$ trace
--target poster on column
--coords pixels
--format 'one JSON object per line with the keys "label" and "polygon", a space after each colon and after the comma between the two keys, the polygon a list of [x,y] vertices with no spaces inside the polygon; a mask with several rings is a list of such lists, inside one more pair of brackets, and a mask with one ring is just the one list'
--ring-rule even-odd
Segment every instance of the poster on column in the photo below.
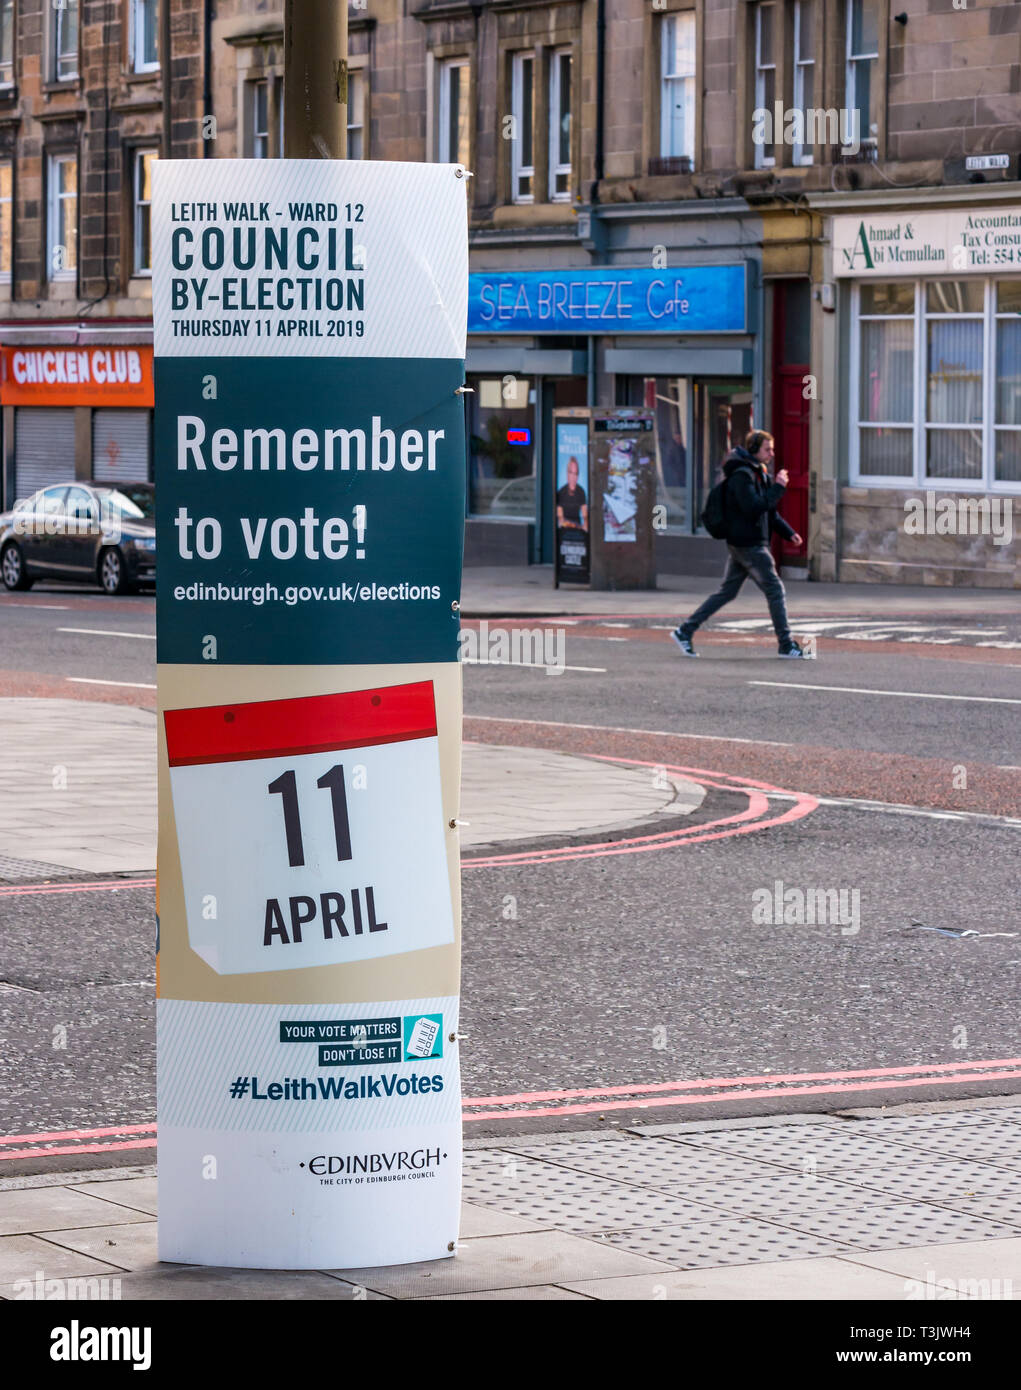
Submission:
{"label": "poster on column", "polygon": [[449,1257],[457,1237],[461,1161],[460,1085],[457,1042],[460,930],[458,816],[461,703],[458,643],[465,473],[462,395],[467,305],[467,226],[464,171],[459,166],[350,161],[157,161],[153,192],[159,818],[157,985],[159,1250],[161,1260],[256,1268],[351,1268]]}

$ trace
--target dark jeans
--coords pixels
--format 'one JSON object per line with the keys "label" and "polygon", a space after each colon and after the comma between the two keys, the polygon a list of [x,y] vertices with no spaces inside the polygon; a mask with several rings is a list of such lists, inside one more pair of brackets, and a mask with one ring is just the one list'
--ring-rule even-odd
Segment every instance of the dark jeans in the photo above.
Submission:
{"label": "dark jeans", "polygon": [[737,547],[728,544],[728,559],[722,584],[681,626],[681,631],[689,637],[716,612],[736,597],[746,578],[750,576],[763,592],[768,602],[770,614],[779,644],[782,648],[791,642],[785,599],[785,591],[769,548],[764,544],[752,547]]}

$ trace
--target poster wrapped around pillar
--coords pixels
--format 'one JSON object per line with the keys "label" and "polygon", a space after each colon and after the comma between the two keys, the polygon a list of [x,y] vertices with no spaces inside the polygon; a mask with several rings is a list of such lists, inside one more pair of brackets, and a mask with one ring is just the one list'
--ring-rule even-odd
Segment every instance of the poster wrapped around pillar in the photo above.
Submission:
{"label": "poster wrapped around pillar", "polygon": [[157,956],[159,1251],[162,1260],[259,1268],[353,1268],[450,1256],[457,1238],[461,1157],[458,1021],[460,914],[457,833],[461,707],[458,631],[465,484],[463,380],[467,302],[467,225],[464,171],[457,165],[258,160],[157,162],[153,198],[158,579],[159,939]]}

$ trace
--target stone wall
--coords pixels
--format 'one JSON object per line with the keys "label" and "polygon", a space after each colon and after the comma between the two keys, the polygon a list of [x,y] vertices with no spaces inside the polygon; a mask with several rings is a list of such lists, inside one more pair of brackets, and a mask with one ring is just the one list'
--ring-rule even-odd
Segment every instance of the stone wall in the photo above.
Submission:
{"label": "stone wall", "polygon": [[[846,488],[840,490],[840,546],[837,578],[841,581],[897,583],[999,588],[1021,588],[1021,555],[1015,538],[998,545],[992,534],[909,534],[905,525],[908,514],[905,504],[911,498],[925,503],[926,494],[917,490]],[[1002,533],[1011,537],[1013,522],[1021,523],[1021,499],[1004,498],[1005,507],[1013,503],[1011,529],[1004,528]],[[972,502],[981,500],[983,494],[947,492],[937,492],[936,497]]]}

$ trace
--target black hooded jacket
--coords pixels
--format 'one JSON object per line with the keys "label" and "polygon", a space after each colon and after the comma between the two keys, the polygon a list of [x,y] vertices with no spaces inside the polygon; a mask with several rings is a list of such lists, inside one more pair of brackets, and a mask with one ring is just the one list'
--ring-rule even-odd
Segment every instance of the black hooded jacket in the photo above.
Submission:
{"label": "black hooded jacket", "polygon": [[796,533],[774,509],[786,490],[781,484],[771,481],[765,466],[756,461],[743,447],[737,447],[725,459],[722,472],[726,481],[725,506],[728,544],[740,547],[751,547],[768,543],[770,532],[774,531],[791,540]]}

